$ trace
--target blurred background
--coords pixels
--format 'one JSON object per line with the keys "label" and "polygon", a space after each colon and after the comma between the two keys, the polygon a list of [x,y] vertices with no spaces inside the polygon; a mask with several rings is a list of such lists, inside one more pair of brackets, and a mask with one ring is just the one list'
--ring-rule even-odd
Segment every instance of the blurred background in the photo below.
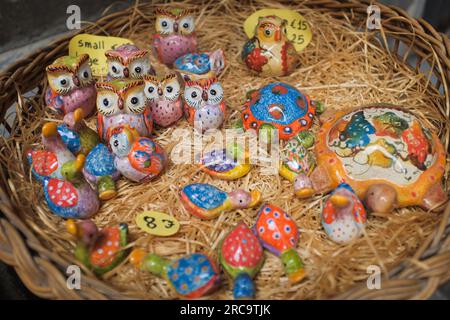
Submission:
{"label": "blurred background", "polygon": [[[96,21],[103,13],[109,13],[123,9],[136,2],[132,0],[123,1],[103,0],[48,0],[44,1],[26,0],[0,0],[0,21],[2,28],[0,28],[0,72],[19,59],[45,46],[50,42],[60,37],[72,33],[66,28],[67,8],[71,5],[78,5],[81,9],[81,21]],[[445,33],[450,36],[450,1],[446,0],[382,0],[378,2],[390,5],[394,5],[402,8],[415,18],[424,18],[440,32]],[[15,273],[14,269],[0,262],[0,299],[38,299],[25,288]],[[450,299],[450,283],[448,283],[433,295],[432,299]]]}

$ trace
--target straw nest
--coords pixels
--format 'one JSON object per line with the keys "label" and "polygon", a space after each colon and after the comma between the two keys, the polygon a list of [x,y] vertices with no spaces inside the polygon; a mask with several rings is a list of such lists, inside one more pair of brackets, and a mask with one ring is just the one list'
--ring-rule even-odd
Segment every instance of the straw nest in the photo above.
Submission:
{"label": "straw nest", "polygon": [[[220,239],[241,219],[249,226],[254,225],[257,209],[238,210],[224,214],[211,221],[203,221],[191,216],[182,208],[178,195],[179,188],[192,182],[207,182],[228,191],[238,188],[262,190],[264,201],[273,203],[289,212],[302,231],[297,249],[304,262],[308,277],[296,286],[289,283],[278,258],[267,252],[265,264],[255,280],[258,299],[307,299],[325,298],[344,291],[357,282],[366,280],[368,265],[379,265],[384,274],[406,259],[410,259],[439,223],[441,215],[416,208],[397,210],[390,214],[371,214],[363,237],[347,245],[337,245],[327,238],[320,224],[320,218],[324,197],[319,196],[307,201],[294,198],[292,184],[277,175],[264,175],[260,167],[254,167],[248,175],[236,181],[229,182],[212,179],[193,164],[177,165],[170,163],[165,173],[154,181],[142,184],[133,183],[122,178],[118,184],[119,194],[114,200],[103,203],[100,211],[93,219],[101,227],[127,222],[130,228],[131,247],[141,247],[170,259],[177,258],[187,253],[204,252],[217,261],[217,250]],[[345,108],[372,103],[385,102],[404,106],[412,111],[434,128],[448,147],[449,128],[438,92],[428,89],[431,73],[417,73],[382,48],[384,39],[366,31],[364,25],[358,30],[349,23],[299,5],[294,6],[310,23],[314,39],[301,54],[302,64],[291,76],[280,78],[262,78],[251,74],[240,60],[240,51],[246,39],[243,29],[243,21],[256,9],[264,7],[279,7],[275,2],[261,1],[247,6],[224,3],[203,6],[180,3],[197,10],[197,31],[199,50],[210,51],[220,48],[224,49],[227,59],[227,66],[220,79],[224,88],[229,115],[224,127],[229,128],[238,117],[247,91],[277,80],[293,85],[316,100],[323,102],[327,108]],[[75,263],[73,255],[74,241],[65,230],[64,221],[50,212],[44,202],[41,187],[32,177],[23,153],[30,147],[38,147],[40,129],[45,121],[60,121],[44,107],[42,96],[39,105],[20,95],[19,108],[31,110],[19,115],[21,137],[5,141],[0,159],[14,176],[9,181],[15,200],[23,205],[21,217],[34,232],[38,233],[53,253]],[[170,299],[176,297],[175,292],[162,280],[148,273],[136,270],[128,260],[103,277],[104,281],[130,296],[152,299]],[[155,210],[168,213],[180,221],[182,227],[176,235],[165,238],[151,236],[139,230],[135,223],[135,216],[144,210]],[[136,10],[129,16],[131,28],[110,35],[132,38],[138,46],[150,49],[154,20],[153,11]],[[190,128],[183,119],[172,128],[155,130],[154,137],[169,152],[181,140],[173,135],[175,128]],[[208,298],[232,298],[230,280],[224,275],[222,286]],[[148,21],[145,28],[133,28],[133,20],[139,16]],[[158,75],[169,71],[152,57]],[[95,128],[95,119],[90,119],[89,124]],[[312,129],[318,131],[317,120]],[[449,177],[447,165],[445,180]],[[42,73],[42,84],[46,77]]]}

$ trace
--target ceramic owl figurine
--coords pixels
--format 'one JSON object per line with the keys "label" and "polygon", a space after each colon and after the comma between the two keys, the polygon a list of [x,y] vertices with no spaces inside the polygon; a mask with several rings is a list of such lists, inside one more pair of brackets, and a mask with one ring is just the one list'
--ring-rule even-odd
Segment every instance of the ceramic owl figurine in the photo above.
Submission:
{"label": "ceramic owl figurine", "polygon": [[142,79],[146,75],[154,75],[155,72],[150,62],[150,55],[149,51],[140,49],[133,45],[126,44],[118,47],[114,50],[108,50],[105,54],[107,59],[108,71],[108,80],[113,79],[125,78],[134,79]]}
{"label": "ceramic owl figurine", "polygon": [[73,113],[77,108],[81,108],[86,116],[91,115],[95,109],[96,94],[95,83],[89,63],[89,55],[84,54],[75,57],[71,56],[63,56],[57,59],[50,65],[46,67],[47,78],[49,86],[46,93],[45,98],[46,104],[51,108],[59,113],[65,115]]}
{"label": "ceramic owl figurine", "polygon": [[153,127],[153,123],[150,106],[144,93],[144,80],[129,80],[123,79],[121,80],[114,80],[109,82],[97,83],[96,86],[98,92],[97,97],[97,102],[98,116],[97,129],[100,137],[105,141],[109,141],[109,131],[117,127],[124,125],[128,125],[137,130],[140,136],[150,136]]}
{"label": "ceramic owl figurine", "polygon": [[288,39],[286,31],[286,25],[287,21],[275,16],[268,16],[264,17],[260,17],[257,24],[254,37],[247,41],[240,56],[250,70],[264,76],[285,76],[291,74],[300,63],[299,56],[293,44]]}
{"label": "ceramic owl figurine", "polygon": [[176,74],[170,74],[161,79],[155,76],[144,76],[145,86],[145,95],[150,102],[151,113],[154,121],[157,125],[164,127],[168,127],[180,119],[183,115],[183,105],[181,97],[181,87]]}
{"label": "ceramic owl figurine", "polygon": [[115,158],[114,163],[116,167],[122,175],[135,182],[141,182],[151,180],[160,174],[166,166],[167,160],[166,153],[160,145],[149,138],[145,137],[139,137],[136,130],[127,126],[121,126],[114,128],[111,132],[111,136],[109,142],[110,147]]}
{"label": "ceramic owl figurine", "polygon": [[169,10],[160,8],[156,10],[156,33],[153,39],[153,46],[155,54],[161,63],[171,66],[177,58],[188,53],[192,53],[196,51],[197,42],[195,32],[195,22],[192,10],[178,9],[173,9]]}
{"label": "ceramic owl figurine", "polygon": [[185,83],[184,98],[184,109],[189,123],[193,125],[200,132],[204,132],[211,129],[218,129],[222,124],[225,118],[226,108],[224,100],[224,93],[221,85],[216,78],[212,78],[208,79],[203,79],[196,81],[189,81]]}

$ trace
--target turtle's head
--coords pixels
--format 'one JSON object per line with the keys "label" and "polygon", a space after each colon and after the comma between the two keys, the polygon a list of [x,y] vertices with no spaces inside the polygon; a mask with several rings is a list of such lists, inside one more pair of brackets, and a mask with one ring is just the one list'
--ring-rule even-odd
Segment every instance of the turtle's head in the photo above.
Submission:
{"label": "turtle's head", "polygon": [[239,189],[228,194],[233,207],[238,208],[248,208],[256,206],[260,201],[261,199],[261,194],[259,191],[255,190],[248,192],[244,190],[240,189]]}
{"label": "turtle's head", "polygon": [[130,255],[130,262],[138,268],[144,270],[148,271],[158,276],[162,275],[167,264],[167,261],[161,257],[155,254],[150,254],[146,255],[145,251],[142,249],[134,249]]}
{"label": "turtle's head", "polygon": [[88,247],[92,247],[95,243],[97,239],[98,235],[98,229],[94,222],[90,220],[86,220],[77,222],[72,219],[68,219],[66,223],[66,228],[68,232],[80,240],[84,245]]}
{"label": "turtle's head", "polygon": [[83,154],[79,154],[75,160],[72,160],[65,163],[63,165],[61,168],[61,173],[64,179],[71,182],[77,181],[81,179],[82,179],[83,175],[82,174],[82,170],[84,166],[85,160],[85,155]]}

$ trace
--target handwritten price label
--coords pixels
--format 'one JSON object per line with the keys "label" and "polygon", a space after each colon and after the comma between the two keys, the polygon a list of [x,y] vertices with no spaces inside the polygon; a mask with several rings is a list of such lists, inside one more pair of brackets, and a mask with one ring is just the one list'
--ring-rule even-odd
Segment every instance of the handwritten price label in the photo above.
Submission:
{"label": "handwritten price label", "polygon": [[105,76],[108,72],[105,54],[106,51],[114,49],[123,44],[133,44],[132,41],[124,38],[92,35],[90,34],[81,34],[72,38],[69,43],[69,55],[76,56],[83,54],[87,54],[91,57],[89,63],[94,76]]}
{"label": "handwritten price label", "polygon": [[273,15],[277,16],[283,19],[287,20],[286,30],[288,38],[293,44],[298,53],[299,52],[306,48],[310,42],[312,38],[312,33],[309,25],[303,16],[298,13],[298,12],[287,9],[263,9],[255,12],[247,18],[244,24],[244,30],[246,34],[249,38],[254,37],[255,29],[258,23],[258,18]]}
{"label": "handwritten price label", "polygon": [[153,211],[146,211],[139,214],[136,218],[136,223],[139,228],[144,231],[150,234],[158,236],[170,236],[178,232],[180,225],[178,221],[173,217],[164,213]]}

